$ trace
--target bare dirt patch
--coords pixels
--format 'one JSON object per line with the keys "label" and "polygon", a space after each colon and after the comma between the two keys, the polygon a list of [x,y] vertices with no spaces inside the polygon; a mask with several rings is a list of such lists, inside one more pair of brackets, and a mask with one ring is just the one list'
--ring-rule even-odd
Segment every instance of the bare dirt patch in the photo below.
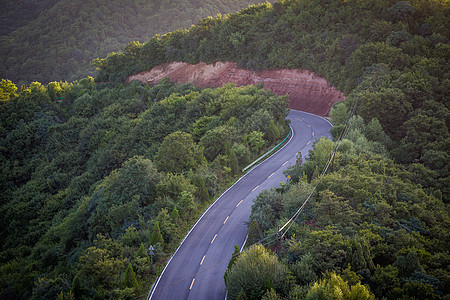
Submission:
{"label": "bare dirt patch", "polygon": [[339,100],[345,100],[344,94],[340,91],[334,88],[326,79],[322,78],[307,70],[295,69],[291,70],[285,69],[256,71],[252,71],[238,68],[235,63],[227,62],[218,62],[211,64],[200,63],[194,65],[181,62],[174,62],[160,65],[155,67],[150,70],[129,77],[127,81],[138,80],[144,83],[155,84],[165,77],[169,77],[173,81],[181,83],[191,83],[200,87],[219,87],[226,83],[234,82],[237,86],[255,85],[264,81],[264,88],[272,90],[276,95],[289,95],[290,104],[290,108],[307,112],[322,116],[327,116],[332,105]]}

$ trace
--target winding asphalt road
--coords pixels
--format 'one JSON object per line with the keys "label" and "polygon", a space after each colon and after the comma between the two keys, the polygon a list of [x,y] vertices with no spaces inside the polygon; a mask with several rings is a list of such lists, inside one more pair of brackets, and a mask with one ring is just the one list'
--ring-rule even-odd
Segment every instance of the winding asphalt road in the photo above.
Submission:
{"label": "winding asphalt road", "polygon": [[301,151],[303,157],[306,157],[313,144],[314,140],[324,136],[330,138],[329,130],[332,124],[320,117],[299,111],[291,110],[288,116],[293,133],[288,143],[269,158],[248,172],[214,202],[194,226],[182,242],[148,295],[148,299],[158,300],[163,299],[177,300],[188,299],[202,300],[207,299],[225,299],[225,286],[223,276],[234,249],[234,245],[243,245],[247,234],[248,228],[245,223],[249,220],[253,201],[262,190],[276,187],[286,180],[283,170],[290,166],[295,164],[297,151]]}

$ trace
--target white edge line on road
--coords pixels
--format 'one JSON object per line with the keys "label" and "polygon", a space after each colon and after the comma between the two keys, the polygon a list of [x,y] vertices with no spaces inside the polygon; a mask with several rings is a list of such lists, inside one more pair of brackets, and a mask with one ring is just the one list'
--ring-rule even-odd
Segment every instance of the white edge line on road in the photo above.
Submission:
{"label": "white edge line on road", "polygon": [[[240,252],[242,252],[246,243],[248,238],[248,233],[240,249]],[[322,119],[326,121],[333,127],[331,123],[327,120],[324,118],[310,113],[302,112],[310,115],[315,116]],[[227,300],[227,291],[225,294],[225,300]],[[287,145],[291,140],[290,138],[289,141],[284,145]],[[292,132],[292,138],[294,134],[294,133],[293,129]],[[283,147],[278,150],[280,150],[285,147],[283,145]],[[295,110],[291,109],[291,110],[295,111],[299,111],[297,110]],[[274,174],[272,173],[273,174],[269,176],[269,178]],[[276,153],[275,151],[274,155]],[[249,171],[250,172],[252,169]],[[297,153],[298,155],[298,152]]]}
{"label": "white edge line on road", "polygon": [[[179,250],[186,239],[196,226],[203,217],[216,203],[220,199],[232,188],[241,180],[249,174],[256,168],[261,165],[270,160],[270,158],[289,144],[295,135],[294,131],[289,124],[292,133],[290,138],[287,143],[280,148],[267,159],[252,168],[240,178],[230,187],[219,196],[205,211],[200,217],[183,239],[180,243],[178,247],[167,263],[160,276],[159,276],[157,281],[149,292],[149,297],[148,295],[147,300],[151,299],[158,285],[160,280],[172,259],[176,254]],[[324,120],[329,123],[332,128],[332,124],[329,121],[322,117],[313,114],[292,109],[289,110],[295,111],[307,114]],[[245,244],[242,246],[242,249]]]}

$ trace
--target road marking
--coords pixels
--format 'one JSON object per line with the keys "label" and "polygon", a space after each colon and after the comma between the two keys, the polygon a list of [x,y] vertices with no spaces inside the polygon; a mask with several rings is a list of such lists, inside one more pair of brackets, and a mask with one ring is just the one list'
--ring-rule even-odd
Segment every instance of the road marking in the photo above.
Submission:
{"label": "road marking", "polygon": [[252,192],[256,190],[259,186],[259,185],[255,187],[252,191]]}
{"label": "road marking", "polygon": [[311,125],[309,124],[306,125],[311,128]]}
{"label": "road marking", "polygon": [[229,217],[228,215],[223,223],[224,225],[226,223]]}
{"label": "road marking", "polygon": [[288,162],[287,160],[286,162],[282,164],[282,166],[286,165]]}
{"label": "road marking", "polygon": [[244,201],[242,200],[235,206],[237,207]]}
{"label": "road marking", "polygon": [[302,122],[302,120],[298,118],[294,118],[296,119],[301,122]]}
{"label": "road marking", "polygon": [[308,141],[307,145],[308,145],[312,142],[310,141],[312,140]]}
{"label": "road marking", "polygon": [[314,131],[312,131],[312,136],[314,136]]}
{"label": "road marking", "polygon": [[211,242],[211,244],[212,244],[217,236],[217,235],[216,233]]}
{"label": "road marking", "polygon": [[268,179],[275,174],[273,173],[269,175],[268,178]]}
{"label": "road marking", "polygon": [[190,286],[190,290],[191,290],[195,280],[195,278],[193,278],[193,279]]}
{"label": "road marking", "polygon": [[200,263],[201,266],[204,260],[206,255],[204,255]]}

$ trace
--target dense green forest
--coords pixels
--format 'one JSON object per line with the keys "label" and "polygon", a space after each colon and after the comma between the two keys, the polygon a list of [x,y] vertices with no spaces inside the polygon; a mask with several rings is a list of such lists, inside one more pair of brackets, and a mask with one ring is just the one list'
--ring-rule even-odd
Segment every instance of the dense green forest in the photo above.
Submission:
{"label": "dense green forest", "polygon": [[109,53],[121,50],[132,41],[147,41],[156,34],[161,34],[183,28],[189,28],[192,24],[196,24],[201,18],[234,12],[251,4],[263,3],[263,0],[179,0],[175,1],[163,0],[145,1],[141,0],[129,1],[120,0],[108,1],[77,0],[73,1],[39,0],[25,0],[21,1],[7,0],[2,2],[0,13],[0,76],[18,83],[37,81],[44,83],[63,80],[71,81],[94,75],[95,69],[90,63],[92,59],[105,56]]}
{"label": "dense green forest", "polygon": [[[154,87],[123,83],[127,76],[168,61],[205,62],[228,60],[250,69],[305,68],[325,77],[347,94],[347,100],[335,105],[330,113],[333,140],[317,140],[307,159],[299,157],[297,164],[286,172],[291,179],[278,189],[261,192],[252,209],[247,250],[234,256],[226,275],[228,299],[446,299],[450,296],[449,211],[449,88],[450,84],[449,6],[447,1],[315,0],[290,0],[254,6],[225,17],[203,19],[194,27],[154,37],[144,44],[133,41],[120,52],[95,61],[98,71],[95,80],[89,77],[73,83],[57,82],[17,86],[7,79],[0,82],[0,150],[1,174],[0,297],[7,298],[128,298],[144,294],[183,234],[212,199],[238,176],[241,168],[286,134],[286,98],[273,95],[259,87],[204,89],[164,81]],[[143,241],[157,245],[155,271],[151,272]],[[281,241],[277,243],[275,232],[295,214],[307,198],[309,199],[298,217],[283,228]],[[321,176],[332,152],[334,158],[326,172]]]}
{"label": "dense green forest", "polygon": [[[241,169],[288,133],[286,122],[287,97],[275,96],[259,87],[252,86],[239,88],[229,85],[216,89],[201,89],[188,85],[176,85],[166,80],[153,87],[135,83],[125,86],[109,87],[95,84],[92,77],[75,83],[53,82],[46,86],[36,83],[19,90],[11,81],[3,80],[0,85],[1,95],[1,190],[0,295],[2,299],[12,298],[55,299],[61,293],[60,297],[128,298],[147,293],[151,283],[167,257],[199,215],[219,193],[241,174]],[[156,247],[155,272],[152,274],[147,249],[149,241]]]}

